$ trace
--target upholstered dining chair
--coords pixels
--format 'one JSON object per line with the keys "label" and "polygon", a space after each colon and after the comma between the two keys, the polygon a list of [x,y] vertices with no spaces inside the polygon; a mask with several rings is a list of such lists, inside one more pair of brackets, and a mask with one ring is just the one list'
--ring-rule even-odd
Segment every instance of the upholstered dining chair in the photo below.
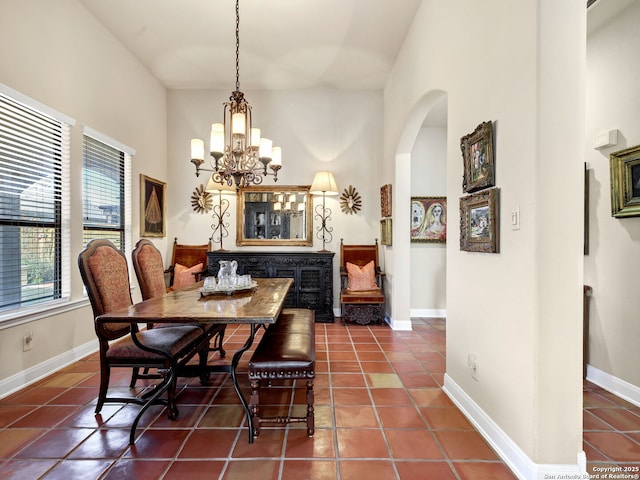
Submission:
{"label": "upholstered dining chair", "polygon": [[345,323],[355,323],[365,325],[371,323],[383,323],[385,312],[384,279],[385,276],[380,267],[378,253],[378,242],[376,238],[375,244],[355,245],[346,245],[341,238],[340,249],[340,262],[341,290],[340,294],[341,316]]}
{"label": "upholstered dining chair", "polygon": [[[139,239],[132,253],[132,262],[143,300],[154,298],[164,295],[166,291],[164,276],[164,270],[162,254],[149,239]],[[222,347],[226,325],[214,324],[200,325],[212,339],[207,351],[199,353],[205,357],[200,359],[206,365],[208,352],[219,351],[221,359],[227,354]],[[131,387],[135,386],[137,378],[149,378],[148,369],[141,374],[139,369],[134,369],[131,382]],[[166,328],[175,324],[155,324],[149,323],[146,328]],[[200,375],[203,382],[207,380],[204,370]]]}
{"label": "upholstered dining chair", "polygon": [[168,289],[177,289],[199,281],[207,272],[207,262],[208,264],[207,252],[211,251],[211,242],[204,244],[179,244],[176,236],[173,245],[171,262],[169,266],[164,272],[169,275]]}
{"label": "upholstered dining chair", "polygon": [[[197,326],[180,326],[150,329],[139,331],[136,323],[102,323],[97,320],[98,316],[132,305],[128,268],[125,256],[111,241],[104,239],[94,239],[89,242],[78,257],[79,270],[93,310],[95,330],[99,341],[100,375],[99,395],[95,410],[98,415],[105,403],[135,403],[143,406],[132,425],[130,444],[134,442],[135,428],[141,416],[150,405],[158,403],[167,406],[169,419],[175,419],[179,413],[175,403],[176,373],[179,367],[188,362],[201,351],[208,348],[210,338]],[[128,397],[108,396],[110,374],[113,367],[138,368],[153,368],[161,372],[161,382],[146,394]],[[167,395],[166,400],[160,398],[166,391]]]}

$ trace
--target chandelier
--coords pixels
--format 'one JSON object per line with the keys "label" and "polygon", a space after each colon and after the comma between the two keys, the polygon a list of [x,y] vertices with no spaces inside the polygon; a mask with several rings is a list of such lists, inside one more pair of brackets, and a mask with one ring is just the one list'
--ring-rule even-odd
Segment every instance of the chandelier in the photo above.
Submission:
{"label": "chandelier", "polygon": [[253,128],[251,106],[244,98],[244,93],[240,91],[239,76],[239,0],[236,0],[236,77],[235,90],[231,95],[228,102],[224,102],[223,123],[214,123],[211,128],[210,147],[211,167],[204,167],[204,141],[200,139],[191,139],[191,161],[195,166],[197,177],[201,171],[212,172],[211,178],[214,182],[231,187],[235,185],[236,190],[242,187],[261,184],[266,175],[273,175],[276,182],[278,171],[281,167],[281,148],[272,145],[272,141],[266,138],[261,138],[260,128]]}

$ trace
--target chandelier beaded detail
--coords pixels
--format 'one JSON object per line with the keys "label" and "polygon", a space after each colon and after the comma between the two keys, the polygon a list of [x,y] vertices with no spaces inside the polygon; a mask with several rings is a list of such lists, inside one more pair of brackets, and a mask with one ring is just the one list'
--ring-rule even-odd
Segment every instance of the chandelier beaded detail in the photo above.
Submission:
{"label": "chandelier beaded detail", "polygon": [[281,167],[281,148],[273,145],[270,139],[261,137],[261,130],[252,126],[252,108],[240,90],[239,73],[239,0],[236,0],[236,64],[236,77],[235,90],[224,104],[223,123],[214,123],[211,127],[210,147],[211,167],[204,167],[204,141],[196,138],[191,140],[191,161],[195,166],[197,178],[201,171],[212,172],[211,177],[212,181],[222,185],[235,186],[236,190],[252,184],[259,185],[267,175],[272,175],[277,183],[277,174]]}

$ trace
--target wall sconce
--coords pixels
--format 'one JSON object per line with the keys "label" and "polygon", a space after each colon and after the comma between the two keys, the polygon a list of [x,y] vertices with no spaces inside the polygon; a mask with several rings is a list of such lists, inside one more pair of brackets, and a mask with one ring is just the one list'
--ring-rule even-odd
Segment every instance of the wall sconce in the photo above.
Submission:
{"label": "wall sconce", "polygon": [[213,180],[211,176],[205,190],[211,194],[218,197],[218,203],[213,205],[212,212],[213,223],[211,225],[212,233],[210,237],[211,242],[220,244],[218,251],[224,251],[223,246],[223,239],[229,235],[228,227],[230,226],[229,222],[224,219],[231,216],[228,210],[230,204],[228,199],[223,198],[223,194],[230,194],[235,193],[235,188],[226,184],[221,184]]}
{"label": "wall sconce", "polygon": [[327,226],[327,222],[331,219],[331,209],[325,207],[325,197],[328,195],[338,195],[338,188],[332,173],[327,171],[316,172],[309,194],[316,195],[322,195],[322,205],[317,205],[315,211],[316,212],[314,218],[321,220],[321,225],[317,227],[317,238],[322,239],[323,245],[322,252],[326,252],[325,244],[332,242],[332,234],[333,228]]}

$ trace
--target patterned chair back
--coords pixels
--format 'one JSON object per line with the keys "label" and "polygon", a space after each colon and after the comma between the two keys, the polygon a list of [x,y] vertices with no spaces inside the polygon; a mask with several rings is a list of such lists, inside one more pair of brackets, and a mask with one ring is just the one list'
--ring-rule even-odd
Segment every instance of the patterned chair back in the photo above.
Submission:
{"label": "patterned chair back", "polygon": [[[128,268],[125,255],[110,241],[105,239],[94,239],[89,242],[85,248],[79,255],[78,260],[79,270],[93,309],[94,319],[100,315],[132,305]],[[118,324],[108,324],[100,325],[95,323],[96,332],[100,340],[112,340],[122,337],[130,332],[130,324],[126,323]]]}
{"label": "patterned chair back", "polygon": [[146,239],[141,239],[137,243],[132,253],[132,261],[135,273],[140,287],[143,300],[153,298],[164,295],[166,292],[163,261],[160,251],[156,248],[152,242]]}

